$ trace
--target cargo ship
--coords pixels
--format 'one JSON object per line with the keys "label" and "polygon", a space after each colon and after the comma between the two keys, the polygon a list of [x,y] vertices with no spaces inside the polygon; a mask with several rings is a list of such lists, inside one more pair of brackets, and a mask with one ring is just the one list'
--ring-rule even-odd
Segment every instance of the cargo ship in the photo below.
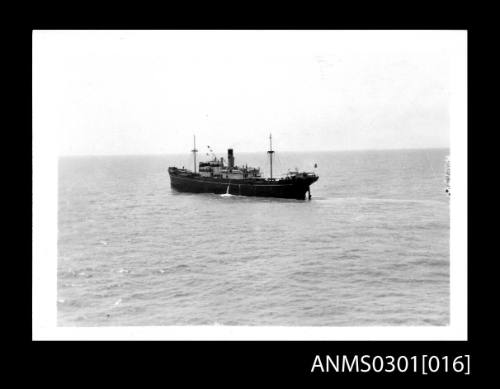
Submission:
{"label": "cargo ship", "polygon": [[182,192],[223,194],[244,196],[270,197],[303,200],[312,198],[310,186],[320,178],[314,172],[298,171],[290,171],[280,178],[274,178],[272,168],[273,157],[272,142],[272,135],[269,136],[270,148],[268,152],[270,163],[270,177],[263,177],[259,168],[250,167],[246,165],[239,166],[235,165],[233,149],[229,148],[227,154],[227,164],[225,164],[224,159],[214,156],[212,160],[200,162],[197,171],[196,158],[197,151],[195,136],[193,149],[194,167],[193,171],[184,168],[170,167],[168,169],[172,189]]}

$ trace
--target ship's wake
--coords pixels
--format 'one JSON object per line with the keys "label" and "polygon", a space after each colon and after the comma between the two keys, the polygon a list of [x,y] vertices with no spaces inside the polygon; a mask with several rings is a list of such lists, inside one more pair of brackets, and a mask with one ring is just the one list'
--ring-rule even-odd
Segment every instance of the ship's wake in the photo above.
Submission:
{"label": "ship's wake", "polygon": [[221,195],[221,197],[231,197],[233,196],[229,193],[229,189],[230,185],[228,185],[226,192],[226,193]]}

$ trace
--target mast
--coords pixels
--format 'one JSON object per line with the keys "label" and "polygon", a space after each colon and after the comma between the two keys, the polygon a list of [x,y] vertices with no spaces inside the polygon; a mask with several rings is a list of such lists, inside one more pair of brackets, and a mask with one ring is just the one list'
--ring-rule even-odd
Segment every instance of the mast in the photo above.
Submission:
{"label": "mast", "polygon": [[196,138],[194,134],[194,146],[193,150],[190,151],[193,152],[194,160],[194,173],[196,173],[196,154],[198,151],[196,148]]}
{"label": "mast", "polygon": [[269,154],[270,162],[270,177],[272,180],[272,156],[274,152],[272,149],[272,136],[271,133],[269,137],[270,141],[270,149],[267,153]]}

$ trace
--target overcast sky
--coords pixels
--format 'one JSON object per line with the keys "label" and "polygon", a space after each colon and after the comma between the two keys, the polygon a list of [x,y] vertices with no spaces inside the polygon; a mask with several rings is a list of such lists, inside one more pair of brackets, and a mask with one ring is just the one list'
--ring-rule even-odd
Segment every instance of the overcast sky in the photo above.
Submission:
{"label": "overcast sky", "polygon": [[208,145],[221,154],[229,147],[242,151],[263,151],[268,149],[268,136],[272,131],[274,148],[280,151],[293,151],[449,147],[450,42],[454,32],[368,31],[35,31],[33,38],[33,85],[34,131],[56,130],[59,155],[185,153],[191,149],[194,133],[200,149]]}

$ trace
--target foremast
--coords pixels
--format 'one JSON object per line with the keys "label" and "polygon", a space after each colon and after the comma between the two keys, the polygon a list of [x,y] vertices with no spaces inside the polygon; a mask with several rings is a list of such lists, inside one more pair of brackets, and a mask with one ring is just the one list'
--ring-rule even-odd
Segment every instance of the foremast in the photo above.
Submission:
{"label": "foremast", "polygon": [[267,153],[269,154],[270,162],[270,176],[271,180],[273,178],[272,171],[272,162],[274,151],[272,149],[272,135],[271,133],[269,137],[270,141],[270,149]]}

